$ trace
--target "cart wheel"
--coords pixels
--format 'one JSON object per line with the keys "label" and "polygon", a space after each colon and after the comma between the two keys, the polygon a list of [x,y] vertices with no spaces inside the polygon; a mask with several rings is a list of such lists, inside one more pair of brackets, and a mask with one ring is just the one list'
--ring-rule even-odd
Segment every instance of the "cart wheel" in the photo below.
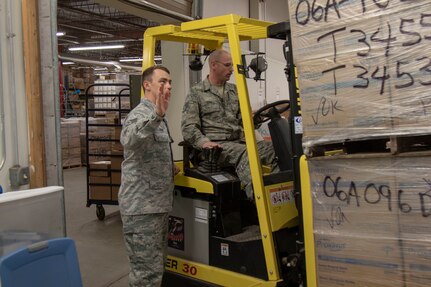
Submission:
{"label": "cart wheel", "polygon": [[102,221],[104,220],[105,216],[105,211],[103,205],[97,205],[96,208],[96,214],[98,219]]}

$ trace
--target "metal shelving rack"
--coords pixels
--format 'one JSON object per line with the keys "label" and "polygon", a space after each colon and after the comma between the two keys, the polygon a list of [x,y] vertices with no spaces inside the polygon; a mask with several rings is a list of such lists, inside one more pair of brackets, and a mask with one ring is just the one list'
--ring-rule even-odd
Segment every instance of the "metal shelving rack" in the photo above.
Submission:
{"label": "metal shelving rack", "polygon": [[[105,211],[103,205],[118,205],[118,190],[120,186],[120,181],[113,182],[114,173],[120,176],[121,168],[112,168],[110,164],[94,164],[89,160],[95,157],[98,158],[122,159],[123,153],[113,153],[112,149],[103,151],[96,150],[95,153],[92,146],[108,142],[112,145],[119,144],[119,137],[115,138],[115,131],[122,127],[121,119],[130,112],[130,108],[122,108],[122,99],[130,97],[128,92],[130,88],[129,84],[115,83],[102,83],[90,85],[86,90],[85,96],[86,140],[87,192],[87,208],[92,204],[96,204],[96,215],[99,220],[105,219]],[[89,123],[90,114],[108,113],[116,115],[112,119],[113,123]],[[94,137],[90,131],[90,127],[110,129],[110,136]],[[113,104],[110,107],[97,105],[97,98],[110,98]],[[112,91],[104,91],[104,87],[115,87],[115,89],[122,88],[118,93],[112,93]],[[94,89],[101,86],[101,92],[95,93],[96,92],[89,93],[92,87]],[[89,107],[90,98],[95,102],[94,107]]]}

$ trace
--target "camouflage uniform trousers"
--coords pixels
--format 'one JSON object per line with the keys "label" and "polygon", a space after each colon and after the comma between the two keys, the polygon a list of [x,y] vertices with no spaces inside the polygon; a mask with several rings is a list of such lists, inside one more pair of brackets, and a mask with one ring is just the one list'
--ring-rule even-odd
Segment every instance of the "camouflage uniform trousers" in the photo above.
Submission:
{"label": "camouflage uniform trousers", "polygon": [[[251,175],[248,155],[246,150],[246,146],[245,142],[241,141],[225,141],[219,142],[223,148],[219,161],[220,165],[229,165],[234,166],[237,174],[244,187],[248,198],[251,199],[253,198],[253,194],[252,181]],[[260,158],[261,163],[264,165],[271,165],[271,172],[275,172],[279,170],[277,163],[277,159],[274,152],[272,142],[268,141],[257,141],[257,147]]]}
{"label": "camouflage uniform trousers", "polygon": [[122,214],[123,228],[123,232],[126,248],[128,254],[131,269],[129,275],[129,287],[157,287],[161,286],[166,258],[168,223],[168,213],[151,213],[153,214],[134,215],[128,216]]}

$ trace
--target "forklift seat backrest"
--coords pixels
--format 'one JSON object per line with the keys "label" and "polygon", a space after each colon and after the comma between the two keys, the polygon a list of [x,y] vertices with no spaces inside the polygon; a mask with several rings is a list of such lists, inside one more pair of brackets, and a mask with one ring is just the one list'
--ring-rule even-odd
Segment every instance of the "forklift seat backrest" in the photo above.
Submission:
{"label": "forklift seat backrest", "polygon": [[288,120],[281,117],[273,118],[268,124],[269,132],[270,130],[271,139],[273,143],[274,151],[278,159],[278,164],[281,171],[292,170],[293,168],[291,157],[292,155],[292,147],[290,127]]}

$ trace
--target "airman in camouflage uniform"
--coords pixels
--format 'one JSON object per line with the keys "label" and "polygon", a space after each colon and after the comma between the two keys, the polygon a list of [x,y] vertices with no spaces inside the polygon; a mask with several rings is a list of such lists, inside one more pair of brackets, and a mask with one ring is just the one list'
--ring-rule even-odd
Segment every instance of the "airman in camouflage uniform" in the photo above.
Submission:
{"label": "airman in camouflage uniform", "polygon": [[[223,149],[218,163],[223,166],[231,165],[235,167],[237,174],[244,186],[249,198],[253,197],[252,192],[251,176],[248,157],[244,137],[243,128],[241,124],[241,119],[237,89],[235,85],[227,82],[230,78],[233,71],[232,59],[229,53],[223,50],[216,50],[209,57],[210,72],[206,79],[192,88],[186,99],[183,109],[182,116],[182,134],[185,140],[198,149],[220,147]],[[264,165],[271,165],[273,169],[278,168],[276,159],[271,142],[263,141],[258,141],[257,146],[261,161]]]}
{"label": "airman in camouflage uniform", "polygon": [[173,193],[174,184],[172,179],[177,171],[173,162],[171,147],[171,140],[166,120],[164,116],[167,109],[171,93],[171,81],[169,71],[165,67],[155,66],[143,71],[143,85],[145,96],[139,105],[130,112],[123,125],[120,140],[124,148],[124,160],[122,164],[122,181],[119,193],[119,205],[123,226],[124,239],[129,258],[131,270],[129,274],[129,287],[160,286],[163,275],[167,244],[168,214],[172,209]]}

